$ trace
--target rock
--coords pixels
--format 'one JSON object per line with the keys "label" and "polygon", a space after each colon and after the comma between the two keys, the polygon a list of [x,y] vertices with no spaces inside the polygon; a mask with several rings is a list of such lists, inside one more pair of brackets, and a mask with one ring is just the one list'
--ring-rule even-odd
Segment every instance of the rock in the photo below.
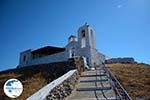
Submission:
{"label": "rock", "polygon": [[46,99],[49,100],[64,100],[65,98],[66,97],[71,94],[71,93],[74,88],[77,81],[76,79],[78,79],[79,75],[79,73],[77,72],[75,73],[71,76],[71,77],[66,80],[61,84],[53,89],[49,94]]}

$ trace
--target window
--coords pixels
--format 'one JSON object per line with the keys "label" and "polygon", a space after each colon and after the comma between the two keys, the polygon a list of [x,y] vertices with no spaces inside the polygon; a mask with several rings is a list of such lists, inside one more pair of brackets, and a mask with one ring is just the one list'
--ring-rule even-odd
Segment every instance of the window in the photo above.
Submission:
{"label": "window", "polygon": [[81,37],[82,35],[81,42],[81,48],[87,47],[86,46],[86,41],[85,30],[82,30],[81,33],[82,34]]}
{"label": "window", "polygon": [[23,61],[26,61],[26,56],[23,56]]}
{"label": "window", "polygon": [[85,30],[82,30],[81,34],[82,32],[82,37],[85,37]]}
{"label": "window", "polygon": [[74,57],[75,56],[74,51],[71,56]]}

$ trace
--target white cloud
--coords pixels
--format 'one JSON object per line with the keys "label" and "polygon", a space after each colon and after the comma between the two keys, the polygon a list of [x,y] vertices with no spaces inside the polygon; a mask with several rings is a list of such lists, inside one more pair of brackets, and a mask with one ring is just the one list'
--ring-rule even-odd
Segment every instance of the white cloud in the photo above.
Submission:
{"label": "white cloud", "polygon": [[122,8],[124,6],[122,5],[117,5],[117,8]]}

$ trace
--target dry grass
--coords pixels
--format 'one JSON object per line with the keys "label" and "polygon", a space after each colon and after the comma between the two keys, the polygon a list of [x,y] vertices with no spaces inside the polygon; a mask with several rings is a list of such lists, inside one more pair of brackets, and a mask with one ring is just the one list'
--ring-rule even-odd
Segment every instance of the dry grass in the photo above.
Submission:
{"label": "dry grass", "polygon": [[149,65],[141,64],[107,64],[107,65],[110,69],[111,71],[117,78],[127,91],[131,97],[135,100],[138,98],[142,98],[142,100],[150,100],[150,67]]}
{"label": "dry grass", "polygon": [[[0,84],[1,82],[0,87],[1,87],[0,90],[0,94],[2,94],[2,97],[1,95],[0,100],[10,100],[10,98],[9,98],[4,94],[3,89],[4,88],[2,88],[4,84],[8,79],[12,78],[16,78],[20,80],[21,80],[22,83],[24,88],[22,95],[17,99],[20,100],[26,100],[24,99],[30,96],[30,95],[34,93],[42,87],[47,84],[46,79],[41,77],[42,76],[38,73],[34,75],[29,78],[29,77],[24,79],[23,80],[24,76],[22,78],[22,75],[18,75],[15,70],[14,72],[10,72],[0,75]],[[15,77],[18,76],[20,77]]]}
{"label": "dry grass", "polygon": [[[24,99],[30,96],[30,95],[34,93],[38,90],[45,85],[46,85],[46,80],[45,79],[40,76],[42,75],[36,74],[31,77],[24,80],[20,79],[23,85],[24,89],[22,95],[17,99],[20,100],[26,100]],[[0,76],[0,80],[2,84],[0,84],[0,86],[3,86],[4,82],[8,79],[11,78],[15,78],[16,76],[16,74],[14,73],[10,73],[12,74],[5,74],[1,76]],[[3,100],[4,99],[5,100],[9,100],[11,99],[6,96],[5,95],[3,92],[3,91],[2,87],[0,90],[0,94],[3,94],[3,97],[0,98]],[[1,79],[2,77],[5,79]]]}
{"label": "dry grass", "polygon": [[4,94],[3,90],[3,86],[6,81],[11,78],[15,78],[20,80],[21,81],[23,85],[23,89],[24,89],[22,94],[21,95],[21,96],[14,100],[24,100],[30,96],[48,83],[57,78],[61,76],[67,72],[69,70],[70,70],[72,63],[64,62],[57,62],[59,63],[55,63],[39,65],[34,66],[26,67],[19,69],[14,69],[1,72],[0,73],[0,100],[10,100],[10,98],[9,98]]}

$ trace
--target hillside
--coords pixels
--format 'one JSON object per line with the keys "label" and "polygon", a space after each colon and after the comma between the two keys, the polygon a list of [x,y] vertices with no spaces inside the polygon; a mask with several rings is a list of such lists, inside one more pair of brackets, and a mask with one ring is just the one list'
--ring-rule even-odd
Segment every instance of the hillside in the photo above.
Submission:
{"label": "hillside", "polygon": [[52,63],[48,64],[44,64],[32,66],[30,66],[18,69],[14,69],[1,72],[0,73],[0,100],[10,100],[10,98],[9,98],[4,94],[3,90],[3,86],[6,81],[11,78],[16,78],[20,80],[22,82],[24,90],[20,97],[17,98],[17,100],[24,100],[31,95],[37,91],[48,83],[61,76],[70,70],[75,68],[79,69],[78,70],[79,71],[83,69],[80,69],[83,64],[83,60],[79,58],[80,59],[76,58],[77,59],[71,59],[67,61],[63,62]]}
{"label": "hillside", "polygon": [[107,64],[107,65],[111,71],[117,78],[120,82],[125,88],[129,94],[133,99],[134,100],[138,99],[143,100],[150,100],[150,65],[142,64]]}
{"label": "hillside", "polygon": [[[0,73],[0,100],[10,100],[3,92],[3,86],[6,81],[7,80],[11,78],[16,78],[20,80],[23,84],[24,90],[22,94],[17,100],[24,100],[31,95],[37,91],[48,83],[61,76],[71,69],[77,68],[79,70],[85,70],[83,69],[79,69],[83,66],[83,61],[80,59],[72,59],[70,60],[65,62],[61,62],[46,64],[31,66],[26,67],[18,69],[14,69],[1,72]],[[150,98],[150,94],[149,96],[150,90],[150,65],[142,64],[107,64],[107,65],[111,71],[117,78],[120,82],[125,88],[131,97],[135,100],[138,98],[144,100],[149,100]]]}

